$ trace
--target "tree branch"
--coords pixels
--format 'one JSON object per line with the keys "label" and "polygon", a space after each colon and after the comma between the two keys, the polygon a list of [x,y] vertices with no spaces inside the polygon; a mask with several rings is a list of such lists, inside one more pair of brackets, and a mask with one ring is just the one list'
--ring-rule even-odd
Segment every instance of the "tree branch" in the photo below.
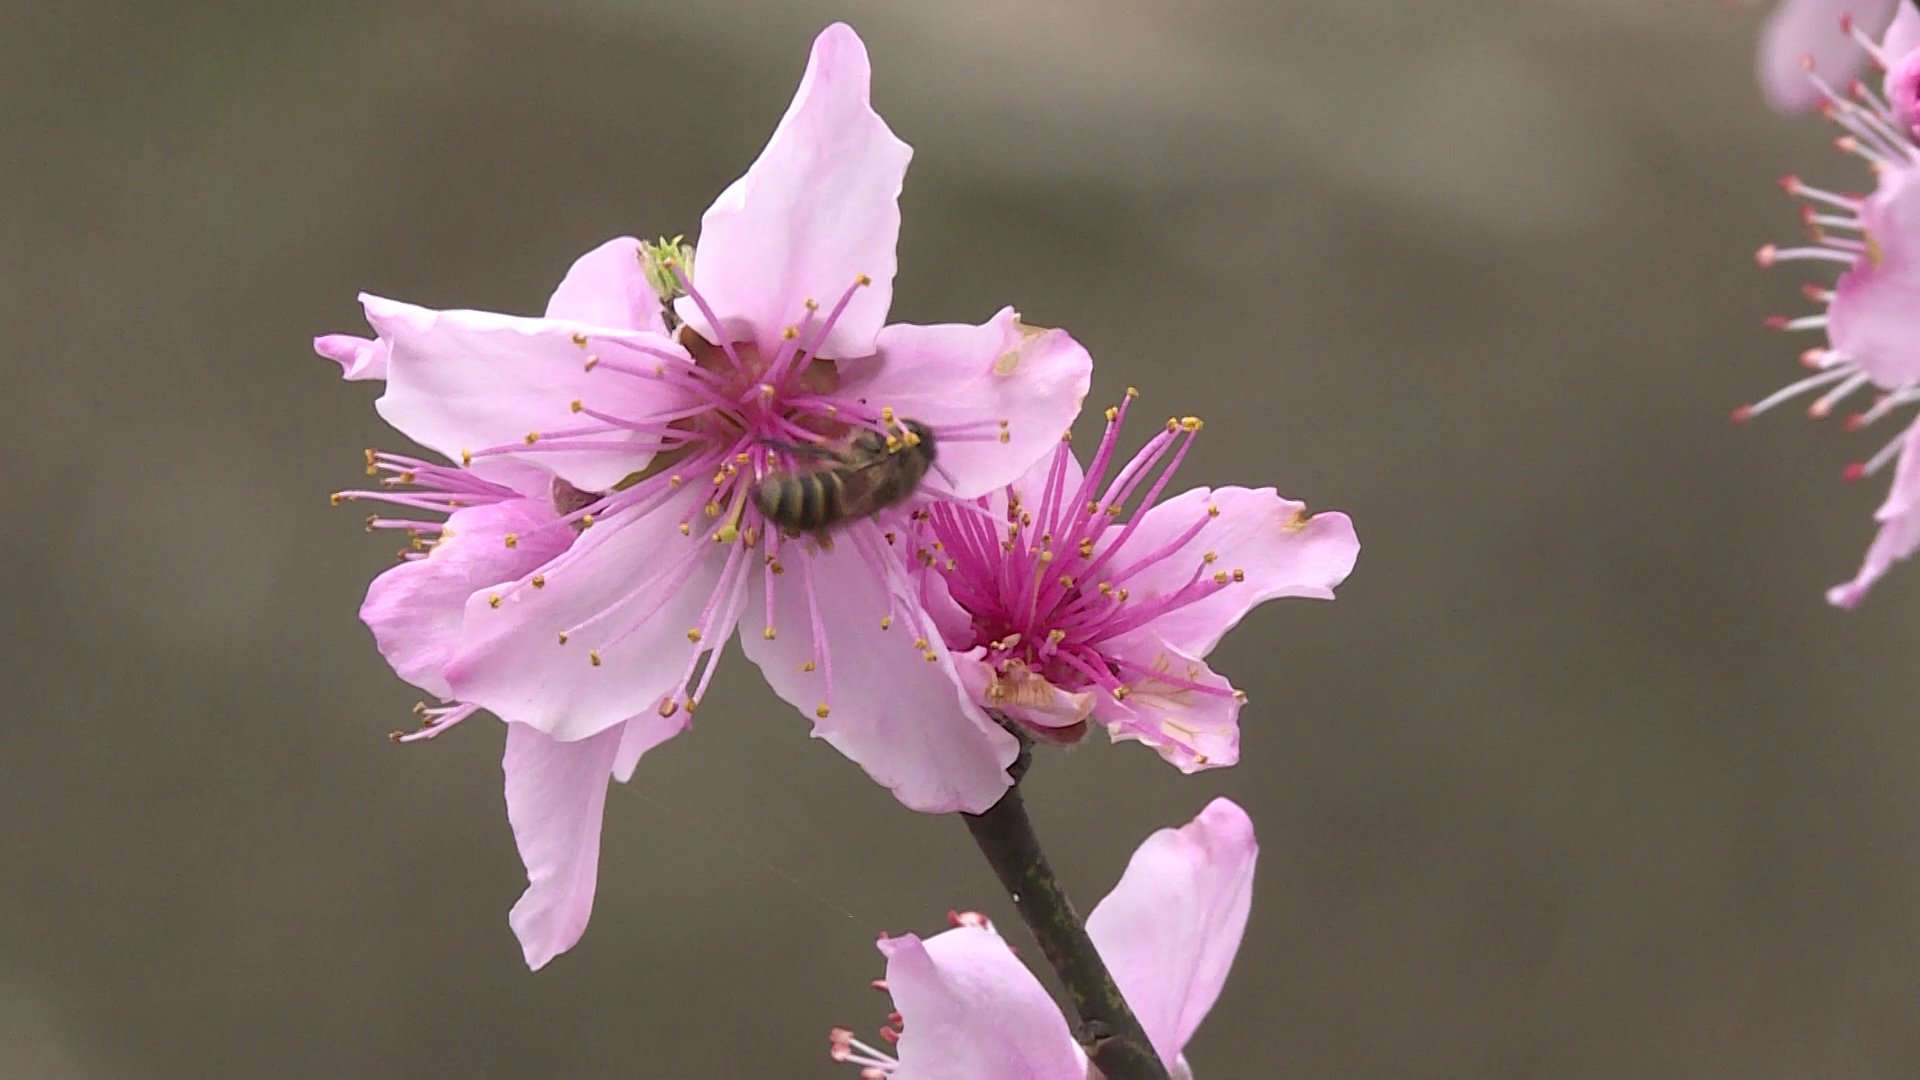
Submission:
{"label": "tree branch", "polygon": [[1048,863],[1025,808],[1020,783],[1030,763],[1031,742],[1016,730],[1021,740],[1021,753],[1009,772],[1015,782],[999,802],[982,815],[962,815],[978,847],[989,862],[1064,987],[1081,1022],[1076,1034],[1093,1063],[1108,1080],[1168,1080],[1168,1075],[1092,943],[1082,921]]}

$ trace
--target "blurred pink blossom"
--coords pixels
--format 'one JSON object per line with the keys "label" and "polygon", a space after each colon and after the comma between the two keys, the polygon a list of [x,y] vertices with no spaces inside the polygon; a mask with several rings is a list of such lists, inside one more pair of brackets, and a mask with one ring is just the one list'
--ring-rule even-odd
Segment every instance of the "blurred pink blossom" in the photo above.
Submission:
{"label": "blurred pink blossom", "polygon": [[1162,494],[1202,426],[1196,418],[1170,419],[1127,463],[1117,461],[1119,431],[1135,398],[1131,391],[1109,416],[1086,475],[1065,440],[1018,481],[971,504],[949,503],[929,507],[914,537],[926,602],[959,664],[959,673],[978,703],[1018,721],[1043,740],[1071,743],[1085,733],[1087,720],[1105,727],[1113,739],[1143,741],[1184,772],[1234,764],[1238,758],[1237,714],[1245,697],[1204,663],[1208,653],[1255,605],[1284,596],[1330,599],[1355,564],[1359,546],[1350,521],[1343,513],[1316,514],[1266,488],[1194,488],[1162,500]]}
{"label": "blurred pink blossom", "polygon": [[[1838,264],[1842,269],[1832,288],[1810,283],[1805,295],[1826,307],[1822,314],[1769,319],[1769,325],[1782,330],[1824,331],[1826,346],[1806,350],[1800,359],[1813,373],[1734,413],[1738,422],[1816,391],[1807,413],[1819,420],[1856,392],[1871,387],[1880,392],[1872,404],[1846,421],[1848,431],[1861,430],[1920,400],[1920,145],[1889,103],[1857,80],[1841,92],[1815,71],[1804,74],[1826,102],[1825,114],[1845,130],[1838,147],[1866,161],[1877,181],[1871,193],[1855,194],[1818,189],[1791,175],[1781,181],[1787,193],[1803,200],[1802,216],[1810,241],[1801,247],[1762,246],[1756,258],[1763,268],[1790,261]],[[1848,480],[1874,475],[1898,461],[1893,492],[1876,515],[1882,527],[1855,579],[1828,591],[1830,603],[1851,609],[1892,564],[1920,547],[1920,467],[1911,460],[1920,450],[1920,436],[1910,432],[1890,438],[1878,451],[1845,469]],[[1861,36],[1862,45],[1877,62],[1899,74],[1906,67],[1920,41],[1920,11],[1904,4],[1879,44]]]}
{"label": "blurred pink blossom", "polygon": [[1849,29],[1857,29],[1876,38],[1888,24],[1901,0],[1779,0],[1766,21],[1757,58],[1757,75],[1768,102],[1779,111],[1793,113],[1807,112],[1821,103],[1822,95],[1805,77],[1807,63],[1837,85],[1855,76],[1870,53]]}
{"label": "blurred pink blossom", "polygon": [[[444,529],[421,528],[422,555],[376,580],[363,613],[396,672],[450,704],[427,711],[439,731],[483,707],[510,723],[506,759],[509,812],[531,884],[512,921],[535,968],[579,939],[590,908],[606,776],[628,777],[640,754],[682,730],[713,680],[721,650],[743,623],[742,648],[778,693],[814,721],[814,731],[918,811],[982,811],[999,798],[1018,745],[963,692],[902,562],[875,521],[849,522],[829,544],[767,526],[750,495],[758,480],[868,431],[890,433],[910,417],[937,435],[939,473],[922,488],[928,498],[974,498],[1018,478],[1072,420],[1088,387],[1091,359],[1065,332],[1024,327],[1009,308],[982,325],[886,325],[899,225],[898,196],[911,151],[870,108],[868,54],[851,28],[836,24],[819,35],[797,94],[758,160],[705,212],[697,252],[620,237],[578,259],[539,318],[424,308],[363,295],[374,340],[329,334],[314,343],[350,379],[386,379],[378,411],[400,431],[460,466],[379,458],[430,489],[402,505],[453,512]],[[661,293],[680,293],[670,314]]]}
{"label": "blurred pink blossom", "polygon": [[[1182,1052],[1223,989],[1246,927],[1258,849],[1251,821],[1238,805],[1221,797],[1185,827],[1156,831],[1138,848],[1119,883],[1086,920],[1088,933],[1164,1064],[1176,1079],[1193,1076]],[[862,1066],[862,1076],[873,1080],[895,1074],[920,1080],[1086,1080],[1089,1064],[1058,1005],[984,917],[971,913],[951,916],[954,928],[924,940],[912,935],[879,941],[887,962],[884,984],[896,1011],[881,1040],[895,1045],[891,1054],[836,1028],[831,1041],[833,1059]]]}

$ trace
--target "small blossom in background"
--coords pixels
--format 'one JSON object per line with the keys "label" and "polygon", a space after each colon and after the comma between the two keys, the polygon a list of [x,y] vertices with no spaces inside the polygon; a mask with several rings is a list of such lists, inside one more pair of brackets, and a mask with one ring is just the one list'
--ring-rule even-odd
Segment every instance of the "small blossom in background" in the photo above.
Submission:
{"label": "small blossom in background", "polygon": [[696,252],[678,241],[612,240],[577,260],[539,318],[420,307],[363,295],[374,339],[329,334],[314,343],[350,379],[386,379],[378,410],[396,429],[459,465],[377,455],[369,461],[393,483],[380,491],[343,493],[451,515],[444,525],[375,521],[415,530],[421,550],[375,582],[363,613],[395,671],[446,703],[425,711],[431,735],[484,708],[508,722],[506,801],[530,883],[511,921],[534,968],[578,941],[591,905],[607,776],[628,777],[642,753],[682,730],[713,680],[723,647],[743,625],[741,648],[825,739],[918,811],[985,810],[1004,791],[1018,744],[965,695],[899,557],[875,521],[849,522],[826,543],[768,526],[751,493],[768,474],[807,466],[866,431],[893,438],[911,418],[938,436],[938,471],[922,489],[930,498],[974,498],[1017,479],[1073,419],[1090,383],[1090,358],[1065,332],[1025,326],[1010,308],[982,325],[887,325],[899,224],[898,197],[911,151],[870,108],[868,54],[851,28],[837,24],[820,34],[794,100],[759,158],[704,214]]}
{"label": "small blossom in background", "polygon": [[[1251,821],[1240,806],[1221,797],[1185,827],[1157,831],[1138,848],[1118,884],[1087,918],[1087,932],[1163,1063],[1176,1079],[1193,1076],[1182,1053],[1225,984],[1247,923],[1258,848]],[[831,1033],[833,1059],[862,1066],[862,1077],[897,1076],[914,1080],[1086,1080],[1088,1061],[1057,1004],[984,917],[971,913],[951,917],[954,928],[924,940],[912,935],[879,941],[887,961],[885,981],[875,985],[890,994],[895,1010],[879,1041],[893,1045],[891,1053],[857,1039],[844,1028]]]}
{"label": "small blossom in background", "polygon": [[1849,33],[1838,32],[1844,19],[1871,37],[1877,37],[1888,24],[1901,0],[1780,0],[1774,5],[1763,30],[1756,63],[1757,75],[1767,101],[1780,112],[1797,113],[1809,111],[1822,103],[1822,94],[1805,77],[1805,66],[1810,57],[1815,68],[1837,82],[1851,78],[1865,63],[1870,52]]}
{"label": "small blossom in background", "polygon": [[[1905,5],[1877,44],[1854,28],[1861,46],[1889,73],[1886,90],[1905,105],[1895,106],[1857,79],[1842,90],[1828,83],[1817,68],[1802,75],[1826,97],[1826,115],[1845,130],[1838,147],[1866,161],[1876,180],[1874,191],[1861,195],[1822,190],[1789,175],[1781,183],[1789,194],[1803,200],[1802,218],[1811,242],[1799,247],[1762,246],[1756,259],[1764,268],[1788,261],[1838,264],[1842,270],[1832,287],[1810,283],[1805,294],[1826,307],[1822,314],[1768,320],[1776,329],[1825,332],[1826,344],[1803,352],[1801,362],[1813,372],[1757,402],[1734,410],[1734,420],[1740,421],[1816,392],[1807,414],[1816,419],[1827,417],[1843,400],[1870,387],[1879,394],[1867,408],[1846,418],[1846,430],[1858,432],[1894,415],[1916,423],[1904,408],[1920,401],[1920,145],[1913,136],[1912,80],[1920,39],[1920,11]],[[1920,429],[1911,426],[1844,471],[1850,481],[1875,475],[1894,465],[1893,490],[1876,515],[1881,528],[1855,578],[1828,591],[1829,602],[1851,609],[1892,565],[1920,544]]]}
{"label": "small blossom in background", "polygon": [[1131,392],[1107,413],[1107,425],[1084,473],[1067,440],[1010,486],[972,503],[941,503],[924,511],[913,535],[925,599],[976,702],[1016,720],[1042,740],[1071,743],[1085,734],[1089,720],[1106,728],[1113,739],[1143,741],[1184,772],[1234,764],[1238,758],[1237,715],[1245,697],[1204,663],[1208,653],[1256,604],[1282,597],[1330,598],[1355,564],[1359,547],[1350,520],[1341,513],[1313,514],[1269,488],[1195,488],[1161,500],[1168,484],[1203,425],[1195,418],[1171,419],[1124,465],[1119,458],[1119,432],[1136,396]]}

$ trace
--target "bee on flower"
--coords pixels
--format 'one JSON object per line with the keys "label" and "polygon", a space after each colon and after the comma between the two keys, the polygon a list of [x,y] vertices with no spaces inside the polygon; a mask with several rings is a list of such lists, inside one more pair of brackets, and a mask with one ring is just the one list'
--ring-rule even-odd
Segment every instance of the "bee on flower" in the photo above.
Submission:
{"label": "bee on flower", "polygon": [[[734,642],[822,737],[917,811],[982,811],[1003,793],[1018,744],[959,688],[951,653],[920,643],[937,635],[882,524],[909,503],[977,498],[1021,476],[1075,416],[1090,382],[1090,357],[1065,331],[1030,328],[1009,308],[982,324],[889,325],[901,187],[911,151],[870,107],[867,50],[850,28],[836,24],[819,35],[795,97],[757,161],[706,210],[696,242],[613,239],[575,261],[540,317],[425,308],[365,294],[360,300],[375,336],[326,335],[314,344],[351,379],[385,379],[380,415],[444,461],[377,456],[393,486],[339,496],[447,514],[444,524],[375,519],[413,532],[420,549],[373,583],[363,613],[395,671],[437,698],[424,737],[484,709],[507,721],[507,807],[530,881],[510,920],[535,968],[576,943],[587,922],[607,777],[626,778],[643,752],[685,729]],[[859,475],[819,472],[857,449],[866,454]],[[939,468],[922,477],[900,471],[930,460],[937,440]],[[776,495],[797,484],[811,492],[794,508]]]}

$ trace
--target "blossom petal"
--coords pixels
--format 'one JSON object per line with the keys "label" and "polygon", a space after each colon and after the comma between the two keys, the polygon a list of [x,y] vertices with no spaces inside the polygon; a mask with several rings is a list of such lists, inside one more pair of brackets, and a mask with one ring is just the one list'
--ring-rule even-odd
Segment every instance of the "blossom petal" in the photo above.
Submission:
{"label": "blossom petal", "polygon": [[1136,602],[1184,587],[1209,551],[1216,555],[1215,567],[1230,573],[1238,571],[1245,577],[1198,601],[1155,619],[1150,628],[1169,644],[1194,656],[1205,657],[1231,628],[1255,606],[1270,599],[1290,597],[1333,598],[1333,589],[1348,576],[1357,558],[1359,544],[1347,515],[1331,512],[1306,516],[1305,504],[1280,498],[1273,488],[1192,489],[1149,509],[1114,561],[1119,568],[1159,552],[1207,515],[1209,504],[1219,510],[1190,541],[1146,565],[1124,582]]}
{"label": "blossom petal", "polygon": [[[387,389],[376,405],[384,419],[413,439],[458,461],[466,451],[520,446],[531,433],[563,431],[583,426],[572,404],[582,400],[598,410],[628,418],[643,418],[681,406],[683,398],[656,382],[586,365],[588,356],[604,353],[640,358],[650,370],[656,361],[636,346],[684,356],[684,350],[661,335],[562,320],[525,318],[478,311],[435,311],[371,296],[362,296],[368,319],[391,349]],[[501,456],[538,465],[585,491],[606,489],[651,461],[650,436],[623,428],[591,437],[607,449],[509,452]],[[488,476],[489,457],[476,457],[472,463],[477,474]]]}
{"label": "blossom petal", "polygon": [[1895,13],[1880,41],[1881,48],[1890,61],[1890,69],[1902,58],[1920,47],[1920,9],[1909,3],[1896,3]]}
{"label": "blossom petal", "polygon": [[[1085,349],[1064,331],[1026,326],[1012,308],[1005,308],[986,324],[890,325],[880,332],[876,357],[841,364],[841,392],[928,424],[936,434],[955,433],[937,443],[937,466],[951,481],[936,473],[927,484],[961,498],[975,498],[1016,480],[1037,460],[1045,460],[1075,419],[1090,385],[1092,361]],[[1008,442],[998,442],[996,426],[1004,421]]]}
{"label": "blossom petal", "polygon": [[1859,573],[1852,581],[1829,589],[1827,599],[1835,606],[1851,609],[1863,599],[1869,589],[1899,560],[1909,557],[1920,545],[1920,420],[1916,420],[1908,429],[1888,496],[1875,515],[1881,529],[1869,548]]}
{"label": "blossom petal", "polygon": [[[823,318],[850,288],[856,291],[816,353],[836,359],[869,355],[890,305],[900,219],[898,198],[912,150],[896,137],[869,105],[870,67],[864,44],[849,26],[834,23],[818,36],[796,95],[762,153],[746,174],[724,190],[703,216],[695,266],[695,287],[725,326],[730,340],[755,340],[767,356],[779,347],[783,327],[801,322],[809,299],[817,300]],[[709,341],[721,340],[690,297],[677,302],[680,317]],[[856,288],[862,274],[871,284]]]}
{"label": "blossom petal", "polygon": [[1920,167],[1881,169],[1878,187],[1862,206],[1861,221],[1874,246],[1838,279],[1828,313],[1830,342],[1835,350],[1851,359],[1882,388],[1897,388],[1920,378]]}
{"label": "blossom petal", "polygon": [[640,240],[624,236],[607,241],[575,261],[547,304],[546,317],[602,326],[643,330],[663,334],[667,332],[661,301],[647,281],[640,257]]}
{"label": "blossom petal", "polygon": [[600,836],[610,770],[622,736],[616,729],[576,742],[560,742],[526,725],[509,723],[503,765],[508,816],[530,884],[509,915],[509,922],[521,942],[527,966],[536,970],[577,943],[586,928],[595,892]]}
{"label": "blossom petal", "polygon": [[340,364],[343,379],[347,381],[376,381],[386,379],[389,350],[385,343],[347,334],[330,334],[316,337],[312,343],[316,354]]}
{"label": "blossom petal", "polygon": [[792,543],[781,553],[785,572],[773,578],[778,637],[769,641],[760,630],[768,624],[764,596],[756,589],[743,620],[743,650],[760,667],[773,690],[812,718],[827,696],[823,670],[801,671],[814,656],[806,576],[798,562],[809,557],[819,617],[827,640],[833,680],[830,715],[816,719],[813,733],[859,765],[911,809],[932,813],[985,811],[1011,783],[1005,771],[1018,754],[1017,742],[973,704],[960,685],[950,652],[934,641],[935,662],[926,662],[905,610],[896,615],[892,629],[881,629],[890,609],[879,571],[860,552],[886,548],[872,525],[863,522],[836,536],[833,551],[808,555]]}
{"label": "blossom petal", "polygon": [[1087,1075],[1087,1057],[1074,1040],[1066,1020],[1037,978],[1021,963],[997,932],[987,927],[961,926],[923,941],[912,935],[880,940],[879,949],[887,957],[886,984],[902,1022],[896,1077],[906,1080],[1079,1080]]}
{"label": "blossom petal", "polygon": [[[1197,658],[1167,644],[1150,632],[1139,632],[1109,644],[1108,655],[1136,666],[1122,672],[1128,683],[1129,694],[1123,701],[1106,694],[1096,694],[1092,707],[1094,719],[1106,726],[1113,741],[1140,741],[1153,747],[1163,758],[1187,774],[1238,763],[1240,738],[1237,719],[1242,701],[1229,682]],[[1138,671],[1143,668],[1160,674],[1164,679]]]}
{"label": "blossom petal", "polygon": [[[440,540],[422,557],[403,562],[379,575],[370,586],[359,615],[374,634],[380,652],[403,680],[444,699],[452,696],[442,671],[456,648],[467,601],[474,591],[518,578],[563,552],[574,537],[571,529],[549,527],[557,518],[550,506],[532,499],[514,499],[457,511],[448,520]],[[517,539],[511,548],[504,539],[511,534]]]}
{"label": "blossom petal", "polygon": [[671,717],[660,717],[657,711],[649,711],[629,719],[622,728],[622,735],[612,769],[613,777],[623,783],[629,782],[642,756],[685,730],[688,725],[689,715],[685,710],[679,710]]}
{"label": "blossom petal", "polygon": [[467,603],[461,650],[446,669],[449,683],[459,699],[479,704],[505,719],[525,723],[561,740],[582,739],[655,707],[678,683],[697,648],[706,649],[723,639],[718,635],[695,646],[687,638],[719,584],[725,553],[701,533],[683,537],[678,524],[698,507],[699,492],[640,514],[617,514],[586,529],[563,560],[542,571],[543,587],[532,587],[530,577],[493,592],[476,593]]}
{"label": "blossom petal", "polygon": [[958,673],[971,698],[984,708],[993,708],[1031,728],[1052,730],[1073,728],[1085,721],[1094,710],[1097,693],[1093,691],[1068,692],[1052,684],[1038,674],[1027,672],[1019,676],[1001,675],[984,660],[986,649],[978,646],[968,653],[954,656]]}
{"label": "blossom petal", "polygon": [[1778,111],[1794,113],[1809,111],[1823,99],[1804,68],[1803,58],[1812,57],[1815,71],[1837,88],[1862,67],[1865,51],[1841,28],[1841,17],[1851,11],[1857,25],[1872,35],[1887,25],[1898,0],[1781,0],[1767,19],[1757,60],[1757,75],[1769,103]]}
{"label": "blossom petal", "polygon": [[1217,998],[1227,978],[1247,923],[1258,848],[1251,821],[1243,809],[1228,799],[1217,798],[1187,826],[1155,832],[1136,851],[1119,883],[1087,918],[1087,931],[1163,1062],[1172,1066]]}

